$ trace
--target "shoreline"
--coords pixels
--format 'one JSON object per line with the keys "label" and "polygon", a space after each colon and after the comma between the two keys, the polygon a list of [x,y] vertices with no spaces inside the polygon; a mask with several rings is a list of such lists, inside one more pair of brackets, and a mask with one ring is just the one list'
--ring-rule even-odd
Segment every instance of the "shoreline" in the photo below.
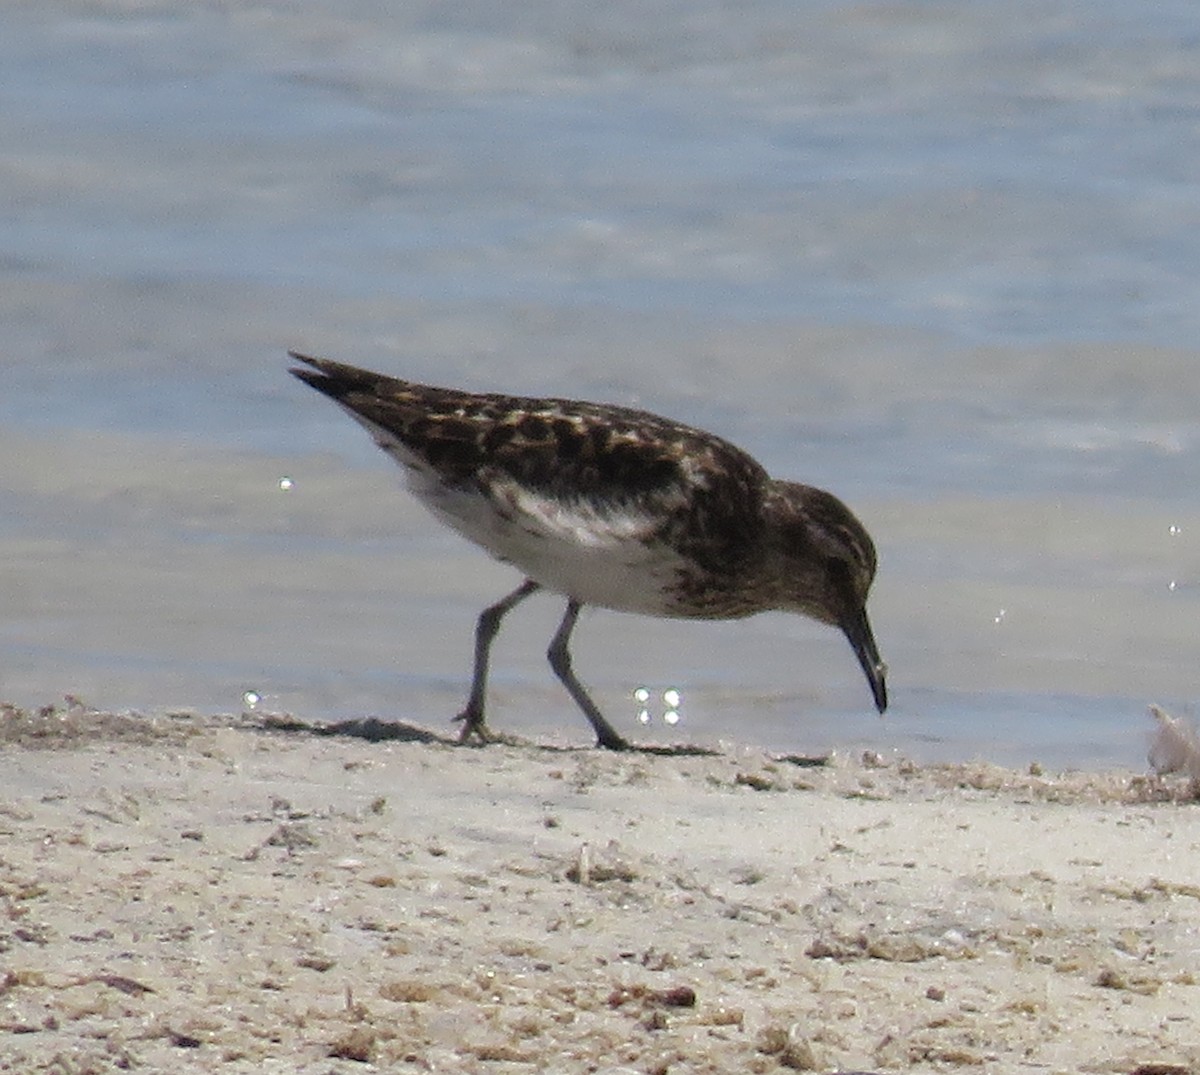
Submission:
{"label": "shoreline", "polygon": [[384,740],[364,726],[325,728],[253,718],[118,715],[68,708],[0,713],[0,1068],[61,1073],[109,1070],[338,1073],[377,1070],[490,1072],[1041,1071],[1200,1071],[1198,947],[1200,818],[1183,782],[1133,772],[1018,772],[984,764],[920,765],[870,755],[817,765],[731,744],[716,752],[612,752],[511,742],[464,749],[413,725]]}

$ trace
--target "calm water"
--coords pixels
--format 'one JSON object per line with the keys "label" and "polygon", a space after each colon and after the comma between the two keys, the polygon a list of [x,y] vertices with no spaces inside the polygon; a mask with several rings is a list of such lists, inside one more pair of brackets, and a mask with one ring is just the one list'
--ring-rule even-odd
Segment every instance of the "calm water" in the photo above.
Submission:
{"label": "calm water", "polygon": [[[678,624],[592,611],[576,633],[576,665],[616,724],[635,737],[761,742],[785,750],[898,749],[919,757],[1142,766],[1149,700],[1187,713],[1195,696],[1200,574],[1200,189],[1200,17],[1191,3],[774,3],[297,3],[281,6],[98,2],[9,4],[0,9],[0,309],[6,333],[0,356],[0,697],[40,704],[72,691],[96,706],[237,711],[247,690],[306,717],[395,716],[440,725],[463,701],[474,616],[515,577],[440,528],[398,489],[398,474],[352,422],[283,373],[289,345],[435,383],[636,403],[719,431],[755,452],[772,471],[836,489],[875,533],[883,561],[871,609],[895,704],[880,722],[844,639],[801,619],[770,615],[739,624]],[[514,614],[494,653],[494,724],[582,743],[588,729],[552,679],[542,656],[560,607],[545,597]]]}

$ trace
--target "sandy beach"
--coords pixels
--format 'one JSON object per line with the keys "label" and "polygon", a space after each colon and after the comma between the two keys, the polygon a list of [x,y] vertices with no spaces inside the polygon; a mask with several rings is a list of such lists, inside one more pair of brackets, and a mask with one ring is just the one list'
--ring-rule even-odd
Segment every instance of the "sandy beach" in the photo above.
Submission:
{"label": "sandy beach", "polygon": [[1200,815],[1180,785],[1143,774],[1014,772],[981,765],[919,767],[897,759],[835,757],[821,765],[730,745],[716,753],[612,753],[515,743],[463,749],[419,728],[349,725],[325,734],[297,722],[189,715],[153,718],[97,713],[77,704],[34,713],[8,709],[0,719],[0,1070],[68,1075],[107,1071],[348,1073],[368,1070],[468,1072],[1078,1071],[1177,1075],[1200,1070]]}

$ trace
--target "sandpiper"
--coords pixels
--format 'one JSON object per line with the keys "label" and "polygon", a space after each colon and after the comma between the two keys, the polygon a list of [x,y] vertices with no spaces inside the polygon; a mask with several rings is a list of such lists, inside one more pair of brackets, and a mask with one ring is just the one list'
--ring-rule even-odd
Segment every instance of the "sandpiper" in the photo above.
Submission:
{"label": "sandpiper", "polygon": [[578,401],[479,394],[418,384],[320,358],[288,352],[307,367],[289,371],[342,406],[406,472],[409,488],[438,518],[526,576],[516,589],[480,614],[476,628],[473,676],[460,739],[488,740],[485,703],[490,647],[506,612],[541,588],[566,597],[566,611],[547,651],[551,668],[592,725],[600,747],[625,750],[629,745],[604,717],[574,673],[568,644],[580,610],[585,604],[661,617],[731,620],[770,610],[796,611],[844,631],[865,674],[880,714],[887,708],[886,667],[879,655],[864,605],[876,571],[876,549],[866,529],[840,500],[822,489],[772,478],[750,455],[715,435],[637,409]]}

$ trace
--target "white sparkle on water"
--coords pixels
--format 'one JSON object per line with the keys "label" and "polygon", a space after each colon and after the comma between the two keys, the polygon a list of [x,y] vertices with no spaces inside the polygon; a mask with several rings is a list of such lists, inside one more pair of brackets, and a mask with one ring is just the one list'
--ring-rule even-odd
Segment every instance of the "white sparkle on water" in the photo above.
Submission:
{"label": "white sparkle on water", "polygon": [[257,707],[261,700],[261,695],[256,690],[246,690],[242,696],[243,704],[247,711],[252,711]]}
{"label": "white sparkle on water", "polygon": [[[663,708],[661,719],[668,725],[678,724],[683,717],[679,711],[682,697],[680,690],[673,688],[667,688],[661,694]],[[636,718],[638,722],[644,725],[650,724],[654,718],[649,702],[654,692],[645,687],[639,687],[632,691],[632,696],[638,707]]]}
{"label": "white sparkle on water", "polygon": [[278,488],[282,491],[288,491],[292,489],[294,484],[292,479],[287,476],[282,476],[278,482]]}

